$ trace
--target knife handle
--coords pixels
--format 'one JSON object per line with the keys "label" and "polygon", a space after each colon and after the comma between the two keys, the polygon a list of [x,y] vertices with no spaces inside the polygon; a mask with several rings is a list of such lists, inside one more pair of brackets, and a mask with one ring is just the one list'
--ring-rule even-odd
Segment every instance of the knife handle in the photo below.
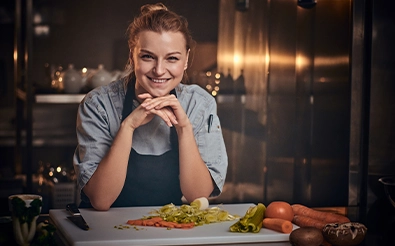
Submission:
{"label": "knife handle", "polygon": [[80,215],[80,212],[76,204],[75,203],[71,203],[66,205],[66,210],[72,214],[73,215]]}

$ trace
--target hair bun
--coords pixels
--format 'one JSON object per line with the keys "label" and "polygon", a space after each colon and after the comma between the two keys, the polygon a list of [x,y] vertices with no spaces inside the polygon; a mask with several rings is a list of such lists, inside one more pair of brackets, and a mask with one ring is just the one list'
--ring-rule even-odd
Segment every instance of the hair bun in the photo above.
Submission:
{"label": "hair bun", "polygon": [[147,4],[142,6],[141,9],[141,13],[144,14],[145,14],[151,11],[155,11],[162,10],[166,11],[168,10],[166,6],[165,5],[161,3],[156,3],[158,4]]}

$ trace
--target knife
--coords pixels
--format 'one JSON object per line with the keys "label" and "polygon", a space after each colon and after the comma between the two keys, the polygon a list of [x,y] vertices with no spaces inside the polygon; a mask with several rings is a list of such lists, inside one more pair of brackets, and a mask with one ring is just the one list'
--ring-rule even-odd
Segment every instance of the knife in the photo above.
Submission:
{"label": "knife", "polygon": [[88,225],[80,213],[80,212],[76,204],[75,203],[71,203],[66,205],[66,210],[73,216],[68,216],[67,218],[80,228],[84,230],[89,230],[89,226]]}

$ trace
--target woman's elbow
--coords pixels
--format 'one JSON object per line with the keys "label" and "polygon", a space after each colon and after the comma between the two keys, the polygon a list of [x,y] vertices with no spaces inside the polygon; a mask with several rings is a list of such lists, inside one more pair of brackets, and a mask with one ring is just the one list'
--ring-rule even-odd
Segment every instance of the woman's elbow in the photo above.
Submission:
{"label": "woman's elbow", "polygon": [[109,210],[113,202],[113,201],[108,200],[108,196],[104,196],[104,197],[99,193],[91,192],[93,191],[88,188],[92,188],[87,185],[83,188],[84,192],[89,199],[90,203],[95,210],[101,211],[105,211]]}
{"label": "woman's elbow", "polygon": [[90,201],[92,206],[95,210],[102,211],[108,211],[110,208],[112,204],[102,201],[98,201],[92,200]]}

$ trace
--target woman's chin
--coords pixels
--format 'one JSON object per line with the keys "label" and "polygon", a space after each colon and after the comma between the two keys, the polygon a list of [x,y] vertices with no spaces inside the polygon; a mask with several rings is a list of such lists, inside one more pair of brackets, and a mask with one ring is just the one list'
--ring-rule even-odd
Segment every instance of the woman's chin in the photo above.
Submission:
{"label": "woman's chin", "polygon": [[170,90],[152,90],[148,92],[152,97],[157,98],[155,97],[160,97],[168,95],[170,92]]}

